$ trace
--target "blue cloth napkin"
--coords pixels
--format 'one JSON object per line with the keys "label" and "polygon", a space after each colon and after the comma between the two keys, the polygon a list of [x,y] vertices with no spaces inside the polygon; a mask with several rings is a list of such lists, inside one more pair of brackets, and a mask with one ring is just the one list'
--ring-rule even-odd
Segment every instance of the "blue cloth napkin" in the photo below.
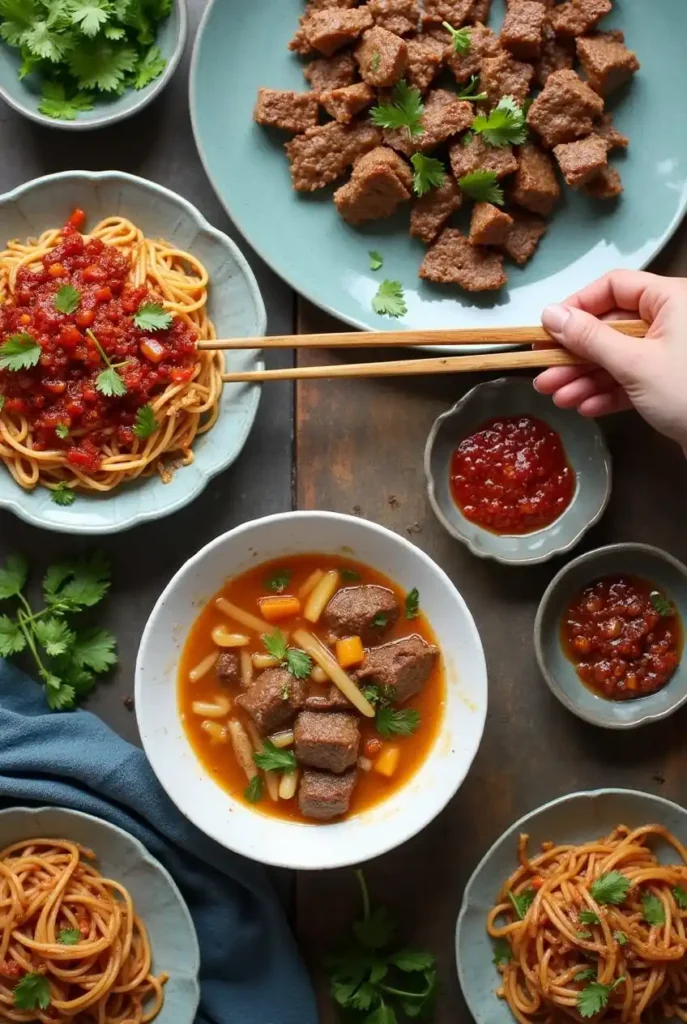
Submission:
{"label": "blue cloth napkin", "polygon": [[0,660],[0,807],[23,805],[57,805],[85,812],[115,824],[139,839],[174,877],[188,905],[197,930],[201,954],[201,1001],[197,1024],[317,1024],[314,995],[281,908],[263,868],[229,852],[199,832],[180,814],[160,787],[142,751],[125,742],[93,714],[83,711],[61,714],[48,711],[42,689],[14,667]]}

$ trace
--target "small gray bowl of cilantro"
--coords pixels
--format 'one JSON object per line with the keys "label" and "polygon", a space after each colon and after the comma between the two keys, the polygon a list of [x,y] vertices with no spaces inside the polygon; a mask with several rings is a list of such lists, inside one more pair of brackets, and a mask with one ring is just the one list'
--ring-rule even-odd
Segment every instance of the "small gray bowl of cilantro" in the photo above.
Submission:
{"label": "small gray bowl of cilantro", "polygon": [[40,124],[74,130],[94,129],[120,121],[141,110],[160,93],[175,71],[184,49],[187,33],[186,0],[0,0],[0,96],[18,112]]}

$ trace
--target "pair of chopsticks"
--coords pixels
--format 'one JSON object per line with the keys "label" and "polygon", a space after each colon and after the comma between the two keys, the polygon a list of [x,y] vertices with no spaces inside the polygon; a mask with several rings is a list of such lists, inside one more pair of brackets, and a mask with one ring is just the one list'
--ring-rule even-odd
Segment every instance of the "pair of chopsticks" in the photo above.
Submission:
{"label": "pair of chopsticks", "polygon": [[[486,354],[420,358],[312,367],[308,366],[271,370],[224,373],[224,382],[250,382],[328,378],[382,377],[528,369],[581,364],[582,360],[556,344],[548,333],[541,327],[462,329],[448,331],[358,332],[201,341],[196,347],[200,350],[238,350],[247,349],[370,348],[496,344],[501,345],[549,345],[525,351],[508,351]],[[648,326],[640,320],[610,322],[609,326],[630,337],[643,338]]]}

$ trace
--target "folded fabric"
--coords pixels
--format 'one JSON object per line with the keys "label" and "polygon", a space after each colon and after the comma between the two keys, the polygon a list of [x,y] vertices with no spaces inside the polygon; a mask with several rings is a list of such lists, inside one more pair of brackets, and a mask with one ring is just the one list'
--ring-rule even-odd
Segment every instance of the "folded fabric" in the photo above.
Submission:
{"label": "folded fabric", "polygon": [[42,689],[12,666],[0,660],[0,808],[21,805],[57,805],[86,812],[117,825],[139,839],[170,872],[184,896],[196,926],[201,954],[201,1003],[197,1021],[201,1024],[317,1024],[314,995],[277,898],[262,867],[229,852],[202,834],[179,813],[159,785],[142,751],[122,740],[92,713],[82,711],[60,714],[48,711]]}

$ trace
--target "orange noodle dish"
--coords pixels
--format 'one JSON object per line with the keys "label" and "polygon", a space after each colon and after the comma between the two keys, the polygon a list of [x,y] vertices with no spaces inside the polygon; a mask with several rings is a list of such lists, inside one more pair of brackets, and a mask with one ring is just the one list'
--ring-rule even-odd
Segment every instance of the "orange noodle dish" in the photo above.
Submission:
{"label": "orange noodle dish", "polygon": [[41,484],[51,489],[57,504],[70,505],[77,492],[108,492],[125,482],[157,472],[166,483],[175,467],[191,463],[195,437],[211,428],[217,419],[222,388],[223,354],[197,351],[195,342],[216,337],[207,313],[208,272],[196,258],[160,240],[147,239],[135,225],[121,217],[107,217],[88,234],[81,234],[87,216],[76,209],[62,229],[51,229],[29,242],[11,241],[0,255],[0,457],[18,484],[29,491]]}
{"label": "orange noodle dish", "polygon": [[[488,934],[495,940],[494,959],[503,978],[497,994],[506,1001],[519,1024],[560,1024],[591,1019],[609,1024],[661,1024],[669,1020],[687,1020],[687,850],[668,830],[655,824],[632,829],[620,824],[609,836],[580,845],[543,843],[541,854],[528,857],[528,835],[521,835],[518,845],[519,869],[506,881],[488,918]],[[681,863],[661,863],[649,844],[654,841],[678,855]]]}
{"label": "orange noodle dish", "polygon": [[89,862],[95,860],[95,853],[67,840],[38,838],[15,843],[0,853],[0,1020],[49,1024],[143,1024],[156,1018],[162,1006],[165,975],[156,977],[151,974],[151,951],[144,924],[136,915],[130,895],[121,884],[103,877]]}

